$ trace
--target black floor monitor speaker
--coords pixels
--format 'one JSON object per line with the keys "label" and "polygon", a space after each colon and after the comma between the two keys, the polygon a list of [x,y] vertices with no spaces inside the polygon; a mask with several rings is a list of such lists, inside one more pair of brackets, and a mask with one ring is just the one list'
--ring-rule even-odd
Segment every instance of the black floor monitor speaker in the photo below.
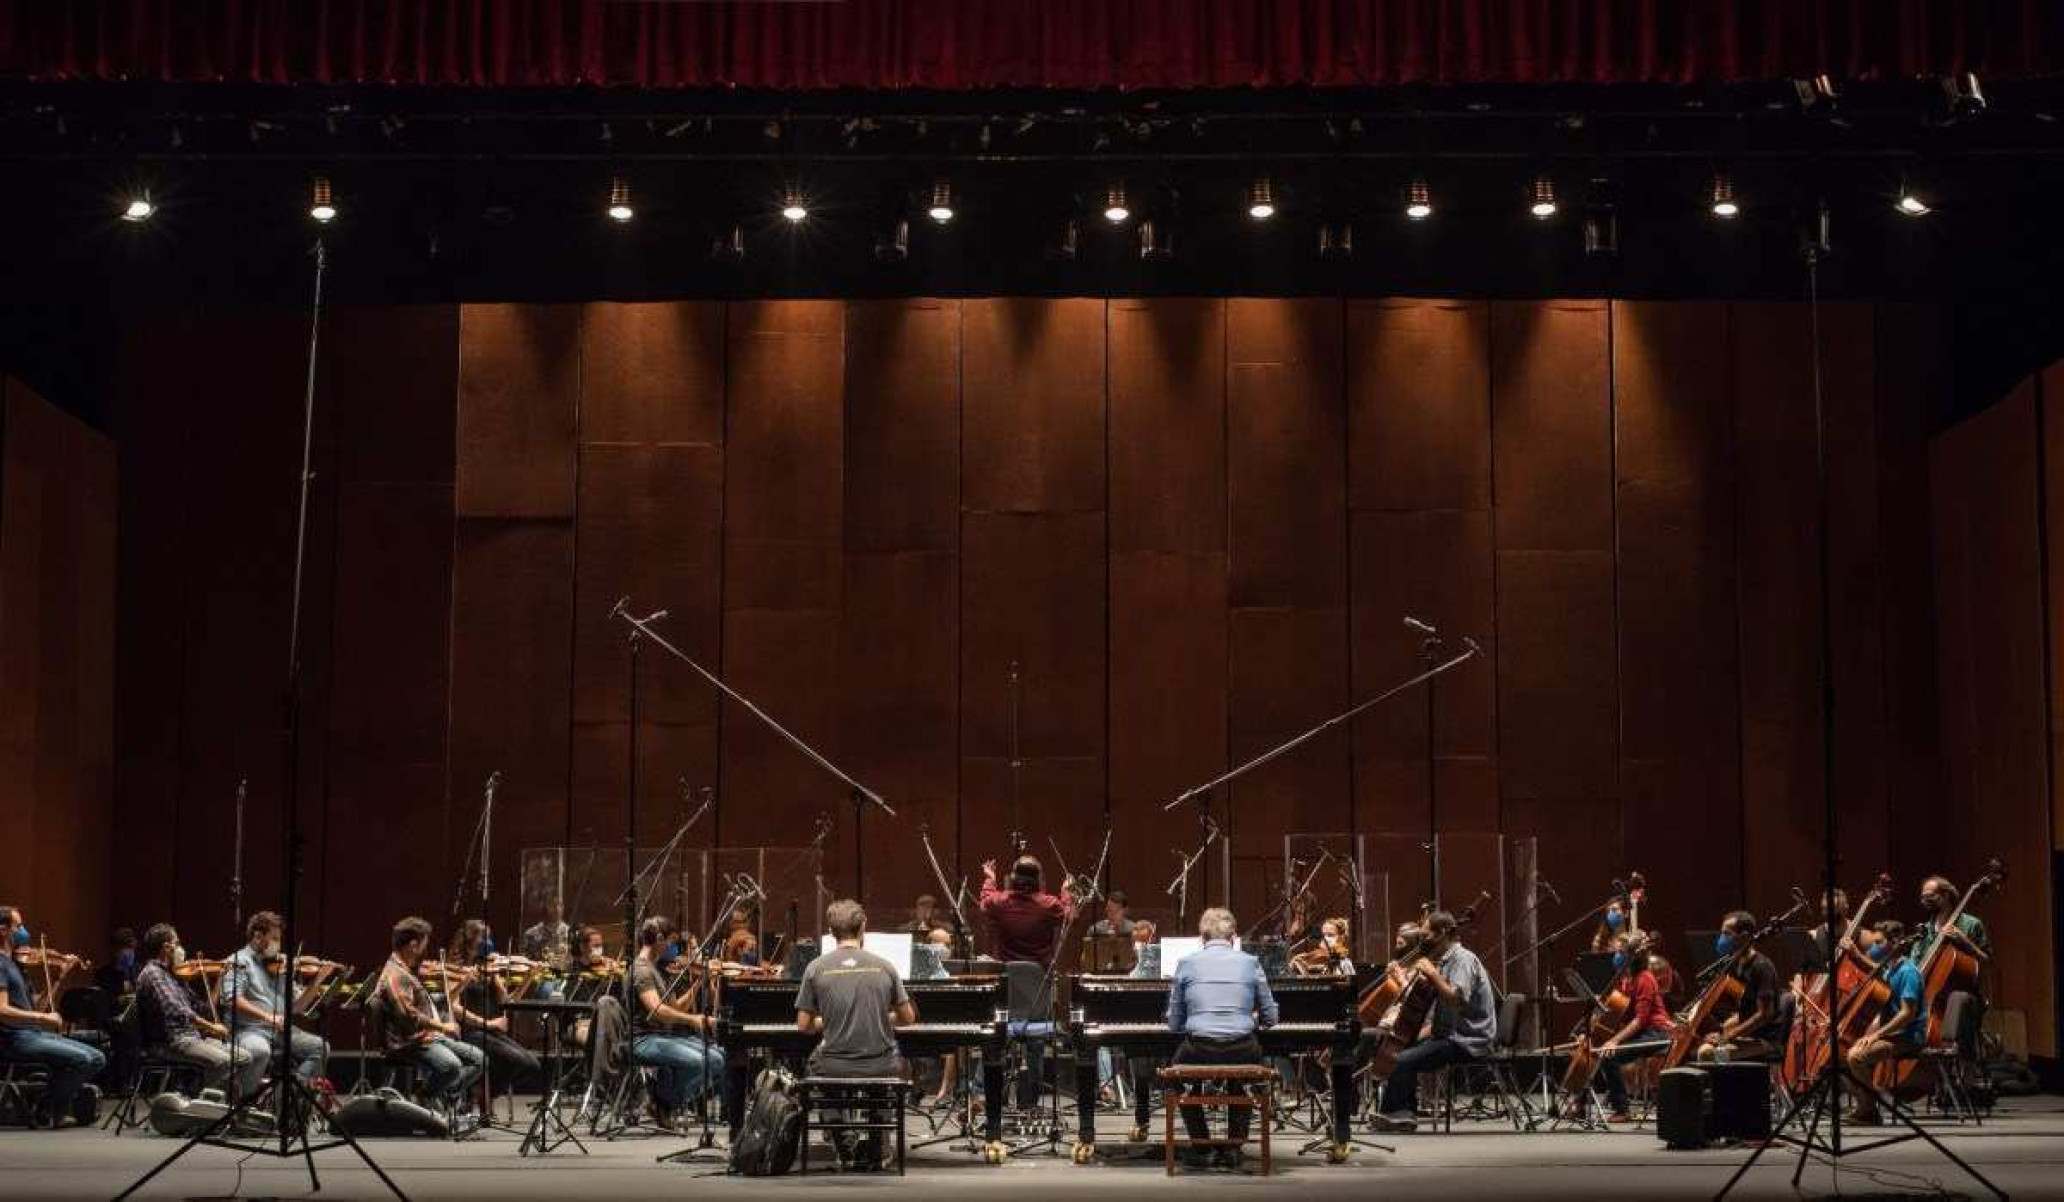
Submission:
{"label": "black floor monitor speaker", "polygon": [[1769,1066],[1761,1063],[1730,1063],[1710,1066],[1712,1102],[1711,1135],[1713,1139],[1759,1141],[1769,1138],[1771,1127]]}
{"label": "black floor monitor speaker", "polygon": [[1659,1073],[1657,1088],[1657,1135],[1667,1147],[1675,1149],[1693,1149],[1705,1147],[1711,1138],[1713,1099],[1712,1079],[1705,1070],[1697,1068],[1676,1068]]}

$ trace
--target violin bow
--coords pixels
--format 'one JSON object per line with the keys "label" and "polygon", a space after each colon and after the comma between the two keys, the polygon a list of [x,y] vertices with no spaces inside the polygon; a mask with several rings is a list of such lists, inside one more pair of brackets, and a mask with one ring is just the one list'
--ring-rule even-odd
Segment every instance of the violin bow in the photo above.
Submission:
{"label": "violin bow", "polygon": [[56,1002],[52,980],[50,973],[49,954],[46,937],[39,934],[38,943],[42,961],[41,965],[44,982],[44,999],[45,1005],[55,1008]]}

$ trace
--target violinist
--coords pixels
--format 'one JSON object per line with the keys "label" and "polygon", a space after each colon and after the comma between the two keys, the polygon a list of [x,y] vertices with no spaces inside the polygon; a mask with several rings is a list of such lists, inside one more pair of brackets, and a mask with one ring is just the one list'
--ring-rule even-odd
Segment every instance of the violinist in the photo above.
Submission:
{"label": "violinist", "polygon": [[221,1088],[230,1083],[233,1072],[238,1096],[248,1096],[260,1082],[266,1063],[231,1042],[229,1027],[195,1010],[187,987],[173,972],[187,960],[176,929],[162,922],[147,929],[142,946],[145,963],[136,983],[143,1044],[158,1056],[188,1062],[202,1068],[204,1088]]}
{"label": "violinist", "polygon": [[1490,1050],[1496,1035],[1496,1003],[1492,982],[1477,955],[1461,944],[1455,917],[1445,910],[1435,910],[1425,918],[1426,955],[1412,968],[1429,982],[1439,998],[1433,1012],[1432,1034],[1398,1053],[1394,1070],[1384,1084],[1376,1124],[1380,1130],[1408,1133],[1416,1129],[1417,1076],[1424,1072],[1476,1059]]}
{"label": "violinist", "polygon": [[1721,970],[1740,980],[1744,990],[1731,1015],[1703,1039],[1697,1053],[1700,1061],[1767,1061],[1782,1054],[1785,1031],[1778,1005],[1779,977],[1774,962],[1749,942],[1759,927],[1756,918],[1747,911],[1733,911],[1724,918],[1714,946],[1727,965]]}
{"label": "violinist", "polygon": [[1349,921],[1343,915],[1326,918],[1321,924],[1318,945],[1292,957],[1290,963],[1295,974],[1303,976],[1334,975],[1352,976],[1355,970],[1350,951]]}
{"label": "violinist", "polygon": [[1612,989],[1626,998],[1625,1020],[1608,1039],[1596,1047],[1600,1062],[1595,1081],[1605,1090],[1609,1106],[1608,1123],[1631,1122],[1628,1112],[1628,1094],[1622,1071],[1624,1064],[1646,1058],[1665,1049],[1675,1024],[1663,1001],[1662,990],[1648,963],[1647,940],[1623,934],[1615,939],[1612,964],[1618,974]]}
{"label": "violinist", "polygon": [[1985,923],[1967,910],[1958,916],[1954,924],[1948,924],[1948,916],[1956,911],[1960,893],[1957,887],[1940,875],[1928,877],[1921,883],[1919,902],[1928,915],[1922,937],[1911,955],[1916,963],[1924,964],[1938,939],[1947,938],[1975,956],[1981,965],[1990,964],[1992,946]]}
{"label": "violinist", "polygon": [[50,1129],[62,1124],[73,1111],[74,1100],[80,1098],[97,1106],[98,1095],[87,1082],[103,1070],[107,1060],[101,1050],[62,1034],[63,1022],[57,1013],[38,1009],[22,969],[16,961],[13,950],[27,943],[27,923],[20,908],[0,903],[0,965],[0,1059],[40,1066],[49,1073],[44,1097],[30,1117],[31,1126]]}
{"label": "violinist", "polygon": [[920,936],[926,935],[939,924],[942,916],[938,913],[938,902],[934,895],[927,893],[920,895],[915,899],[911,913],[911,918],[898,929]]}
{"label": "violinist", "polygon": [[542,1068],[537,1056],[508,1035],[510,1018],[499,1010],[508,997],[508,988],[501,974],[489,971],[489,961],[495,950],[491,928],[483,919],[464,919],[446,951],[446,964],[467,964],[469,972],[457,992],[453,1013],[461,1027],[462,1039],[487,1055],[489,1071],[510,1082],[520,1073],[538,1074]]}
{"label": "violinist", "polygon": [[658,966],[685,958],[686,952],[678,925],[662,915],[645,918],[638,931],[640,948],[630,968],[630,990],[633,1000],[631,1062],[656,1068],[653,1107],[659,1127],[673,1130],[676,1113],[724,1079],[724,1053],[712,1040],[716,1020],[677,1005],[682,999],[669,993]]}
{"label": "violinist", "polygon": [[1869,1088],[1874,1070],[1887,1061],[1920,1057],[1926,1043],[1927,1013],[1924,984],[1919,965],[1910,957],[1901,957],[1887,969],[1883,967],[1906,932],[1903,923],[1885,919],[1858,933],[1858,943],[1885,974],[1889,995],[1880,1014],[1846,1054],[1857,1088],[1857,1106],[1850,1116],[1851,1121],[1866,1125],[1878,1122],[1875,1090]]}
{"label": "violinist", "polygon": [[390,1058],[414,1063],[423,1071],[425,1091],[446,1105],[458,1106],[485,1069],[485,1056],[478,1048],[462,1041],[460,1025],[439,1015],[432,997],[416,972],[431,944],[432,924],[419,917],[411,916],[399,920],[393,927],[390,957],[382,969],[377,989],[379,1021],[385,1051]]}
{"label": "violinist", "polygon": [[292,1003],[294,987],[285,969],[281,943],[282,921],[274,911],[260,911],[247,920],[247,944],[230,958],[222,990],[235,1043],[262,1068],[274,1055],[285,1054],[291,1057],[293,1074],[307,1084],[320,1074],[329,1049],[322,1037],[293,1027]]}
{"label": "violinist", "polygon": [[94,983],[112,1002],[126,997],[133,991],[135,979],[140,970],[137,935],[131,927],[119,927],[111,934],[109,959],[94,972]]}

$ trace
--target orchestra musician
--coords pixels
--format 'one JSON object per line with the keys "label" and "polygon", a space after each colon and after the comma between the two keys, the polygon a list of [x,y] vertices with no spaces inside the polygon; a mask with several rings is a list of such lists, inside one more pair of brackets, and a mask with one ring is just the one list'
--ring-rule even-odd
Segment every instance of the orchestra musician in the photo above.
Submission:
{"label": "orchestra musician", "polygon": [[1603,953],[1614,949],[1616,938],[1627,932],[1629,915],[1625,898],[1615,896],[1608,904],[1592,937],[1590,950],[1594,953]]}
{"label": "orchestra musician", "polygon": [[134,929],[126,926],[115,929],[111,934],[108,959],[95,970],[94,985],[103,991],[110,1000],[117,1001],[133,992],[134,983],[141,966],[138,954],[138,939]]}
{"label": "orchestra musician", "polygon": [[724,1079],[724,1052],[710,1039],[715,1027],[715,1018],[675,1006],[678,997],[669,996],[659,972],[660,965],[680,960],[688,954],[677,923],[664,916],[650,916],[641,923],[638,934],[640,947],[630,969],[630,990],[633,998],[631,1062],[655,1068],[653,1112],[661,1129],[674,1129],[678,1113]]}
{"label": "orchestra musician", "polygon": [[293,1074],[306,1084],[321,1073],[330,1048],[317,1034],[296,1028],[292,1021],[293,983],[285,965],[281,943],[282,919],[272,911],[259,911],[246,922],[247,943],[231,957],[224,977],[222,997],[235,1043],[258,1064],[265,1065],[276,1055],[288,1055]]}
{"label": "orchestra musician", "polygon": [[[858,902],[841,898],[826,909],[826,925],[837,944],[831,952],[812,961],[804,971],[795,1002],[798,1031],[821,1036],[808,1058],[808,1070],[812,1076],[839,1078],[896,1077],[902,1072],[894,1028],[917,1022],[916,1007],[891,963],[863,947],[867,916]],[[880,1132],[839,1132],[836,1145],[842,1163],[857,1168],[878,1168],[882,1151]]]}
{"label": "orchestra musician", "polygon": [[1437,909],[1424,919],[1429,944],[1426,956],[1413,969],[1427,979],[1438,996],[1432,1019],[1432,1034],[1398,1053],[1395,1069],[1383,1085],[1376,1125],[1387,1132],[1409,1133],[1416,1129],[1417,1077],[1423,1072],[1478,1058],[1490,1049],[1496,1034],[1495,996],[1491,981],[1479,958],[1461,943],[1453,914]]}
{"label": "orchestra musician", "polygon": [[[44,1096],[28,1118],[32,1128],[60,1127],[73,1112],[75,1101],[87,1103],[79,1109],[89,1114],[98,1104],[98,1092],[88,1082],[106,1067],[106,1058],[99,1049],[63,1034],[63,1019],[54,1011],[39,1009],[13,950],[28,943],[26,919],[20,907],[0,903],[0,1059],[44,1067],[48,1074]],[[91,1125],[87,1116],[81,1125]]]}
{"label": "orchestra musician", "polygon": [[1644,1059],[1666,1049],[1675,1024],[1663,998],[1663,991],[1649,964],[1646,940],[1622,933],[1614,942],[1613,963],[1617,976],[1611,988],[1627,998],[1625,1021],[1610,1038],[1597,1046],[1599,1061],[1595,1082],[1606,1091],[1609,1123],[1630,1123],[1628,1093],[1622,1070],[1627,1063]]}
{"label": "orchestra musician", "polygon": [[500,974],[488,971],[489,961],[496,951],[491,929],[483,919],[470,918],[463,921],[446,950],[446,965],[468,965],[470,970],[453,1001],[453,1016],[460,1026],[462,1040],[485,1053],[490,1080],[514,1081],[517,1074],[537,1074],[542,1070],[538,1056],[509,1035],[510,1017],[500,1012],[501,1004],[509,999],[508,985]]}
{"label": "orchestra musician", "polygon": [[[1743,992],[1733,1011],[1716,1030],[1705,1036],[1697,1053],[1699,1060],[1709,1062],[1722,1060],[1766,1062],[1782,1054],[1785,1031],[1779,1008],[1779,974],[1771,958],[1753,946],[1726,970],[1742,982]],[[1714,946],[1721,957],[1734,957],[1759,926],[1753,914],[1737,910],[1724,917]]]}
{"label": "orchestra musician", "polygon": [[1348,919],[1342,915],[1326,918],[1320,925],[1319,941],[1316,946],[1292,957],[1290,963],[1293,971],[1298,975],[1337,975],[1352,976],[1355,970],[1350,951],[1350,927]]}
{"label": "orchestra musician", "polygon": [[934,895],[928,893],[917,896],[913,905],[910,919],[901,926],[900,930],[917,935],[926,935],[939,924],[938,903]]}
{"label": "orchestra musician", "polygon": [[222,1088],[233,1083],[238,1096],[248,1096],[261,1081],[270,1054],[255,1055],[230,1041],[230,1028],[196,1010],[187,987],[172,971],[187,960],[176,929],[163,922],[148,928],[141,943],[145,964],[138,977],[136,987],[144,1046],[159,1056],[194,1064],[202,1070],[204,1088]]}
{"label": "orchestra musician", "polygon": [[1912,957],[1918,965],[1925,963],[1937,940],[1947,937],[1976,957],[1981,966],[1989,965],[1992,955],[1992,946],[1986,924],[1966,909],[1953,925],[1946,925],[1948,915],[1954,912],[1961,894],[1957,887],[1944,877],[1937,875],[1925,879],[1920,886],[1920,904],[1928,916],[1925,933],[1913,950]]}
{"label": "orchestra musician", "polygon": [[[1278,1007],[1257,957],[1235,948],[1236,920],[1230,909],[1211,907],[1200,915],[1198,929],[1204,947],[1177,964],[1171,984],[1166,1014],[1167,1027],[1184,1036],[1171,1062],[1175,1064],[1215,1065],[1260,1064],[1264,1058],[1256,1032],[1278,1022]],[[1242,1157],[1240,1142],[1246,1139],[1250,1110],[1230,1107],[1226,1126],[1232,1143],[1207,1159],[1205,1148],[1185,1148],[1185,1161],[1198,1168],[1210,1163],[1229,1168],[1237,1167]],[[1201,1107],[1183,1106],[1181,1115],[1191,1140],[1209,1139],[1206,1117]]]}
{"label": "orchestra musician", "polygon": [[1104,916],[1091,926],[1088,933],[1093,937],[1131,935],[1136,924],[1128,915],[1128,899],[1124,890],[1114,889],[1107,893],[1104,906]]}
{"label": "orchestra musician", "polygon": [[[1878,1120],[1876,1091],[1870,1088],[1875,1067],[1891,1060],[1917,1058],[1925,1047],[1928,1022],[1924,983],[1918,962],[1904,955],[1890,969],[1886,979],[1889,995],[1881,1012],[1847,1053],[1847,1061],[1857,1084],[1857,1105],[1848,1118],[1858,1124],[1875,1124]],[[1905,933],[1905,925],[1895,920],[1880,920],[1858,933],[1857,942],[1873,961],[1883,965]]]}
{"label": "orchestra musician", "polygon": [[411,916],[399,920],[392,929],[390,957],[380,972],[377,1012],[385,1051],[390,1057],[416,1064],[422,1073],[424,1091],[454,1109],[462,1106],[469,1091],[485,1070],[486,1056],[479,1048],[462,1040],[460,1024],[438,1015],[432,996],[416,973],[431,943],[432,925],[421,917]]}
{"label": "orchestra musician", "polygon": [[[1026,853],[1013,861],[1007,886],[998,883],[995,860],[985,861],[978,906],[989,927],[995,956],[1004,963],[1048,963],[1053,956],[1061,927],[1073,917],[1077,903],[1072,879],[1064,881],[1061,895],[1048,894],[1042,887],[1042,865],[1037,858]],[[1027,1071],[1019,1078],[1018,1100],[1025,1109],[1036,1108],[1046,1068],[1045,1040],[1035,1038],[1025,1043]]]}
{"label": "orchestra musician", "polygon": [[563,901],[555,891],[547,906],[547,917],[525,929],[520,937],[522,954],[531,959],[556,964],[568,953],[571,929],[565,920]]}

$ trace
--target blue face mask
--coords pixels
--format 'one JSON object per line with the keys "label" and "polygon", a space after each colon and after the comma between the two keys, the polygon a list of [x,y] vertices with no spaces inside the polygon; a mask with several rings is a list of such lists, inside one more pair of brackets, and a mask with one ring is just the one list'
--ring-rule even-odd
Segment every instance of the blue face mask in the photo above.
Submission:
{"label": "blue face mask", "polygon": [[494,939],[491,935],[481,939],[476,950],[476,956],[481,959],[485,959],[495,954],[496,946]]}
{"label": "blue face mask", "polygon": [[1726,956],[1736,950],[1738,943],[1735,935],[1730,932],[1722,932],[1716,937],[1715,944],[1716,951],[1719,955]]}
{"label": "blue face mask", "polygon": [[116,956],[116,965],[121,972],[126,975],[133,971],[135,964],[136,954],[133,949],[124,949]]}
{"label": "blue face mask", "polygon": [[1624,913],[1617,909],[1607,910],[1604,921],[1608,929],[1617,931],[1624,925],[1625,919]]}
{"label": "blue face mask", "polygon": [[1882,962],[1890,955],[1890,944],[1881,941],[1872,945],[1868,950],[1868,955],[1873,961]]}
{"label": "blue face mask", "polygon": [[25,947],[31,943],[31,934],[26,925],[17,925],[14,930],[12,940],[15,947]]}
{"label": "blue face mask", "polygon": [[681,941],[675,940],[666,944],[662,950],[662,961],[671,961],[679,958],[685,954],[685,946]]}
{"label": "blue face mask", "polygon": [[1613,968],[1617,971],[1624,971],[1628,965],[1629,959],[1627,953],[1623,951],[1617,951],[1613,954],[1612,961]]}

